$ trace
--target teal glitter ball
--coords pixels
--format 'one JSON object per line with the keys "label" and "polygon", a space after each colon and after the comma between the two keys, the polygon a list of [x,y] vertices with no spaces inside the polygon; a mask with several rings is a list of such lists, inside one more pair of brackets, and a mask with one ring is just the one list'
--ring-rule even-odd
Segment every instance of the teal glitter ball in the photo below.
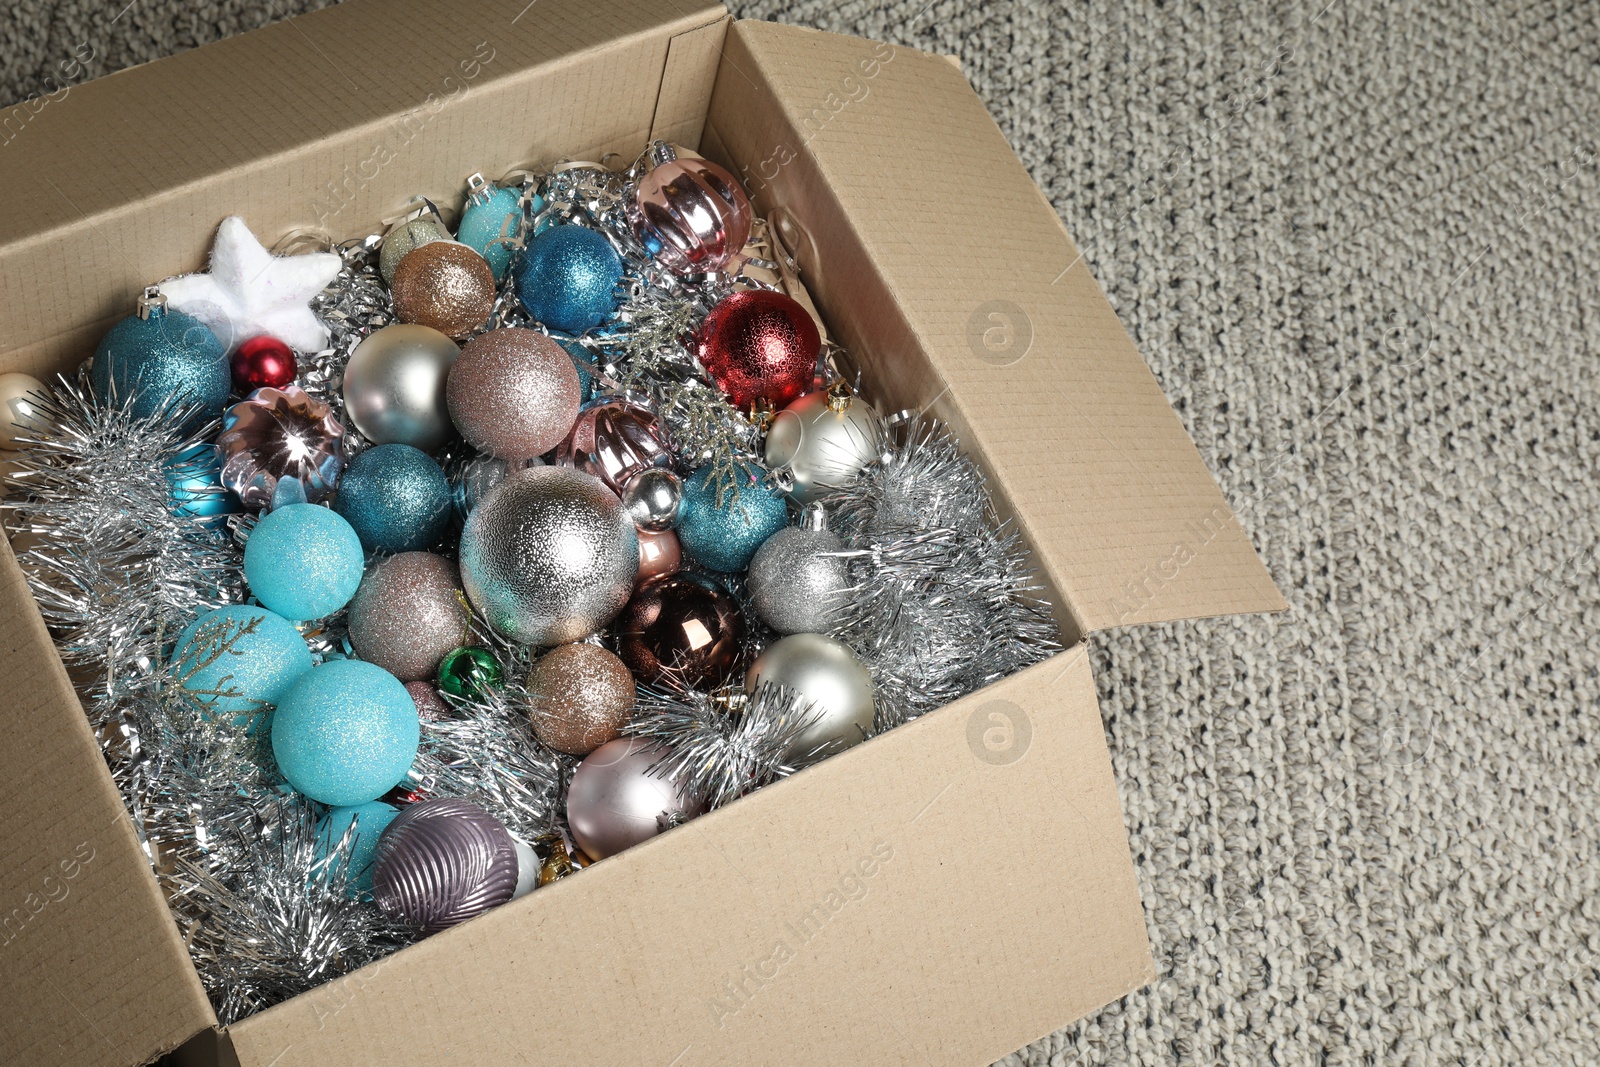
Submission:
{"label": "teal glitter ball", "polygon": [[624,272],[620,257],[601,234],[580,224],[554,225],[530,241],[514,271],[517,294],[530,315],[547,326],[577,335],[597,325],[613,312],[618,304],[615,289]]}
{"label": "teal glitter ball", "polygon": [[234,605],[207,612],[179,633],[171,661],[173,672],[183,687],[195,695],[198,701],[219,713],[231,715],[234,723],[249,726],[250,733],[262,733],[267,728],[270,711],[297,680],[313,667],[313,658],[305,640],[290,622],[265,608],[252,605]]}
{"label": "teal glitter ball", "polygon": [[377,446],[363,451],[349,463],[339,483],[334,509],[348,521],[367,550],[394,553],[422,550],[434,546],[448,530],[452,514],[451,485],[439,464],[424,452],[411,445],[395,443]]}
{"label": "teal glitter ball", "polygon": [[355,660],[333,660],[312,668],[295,683],[281,701],[272,720],[271,741],[279,769],[290,786],[311,799],[336,807],[363,804],[377,799],[407,776],[416,755],[421,733],[417,711],[411,696],[394,676],[372,664]]}
{"label": "teal glitter ball", "polygon": [[502,280],[512,259],[513,251],[510,241],[516,237],[521,215],[518,191],[506,188],[492,187],[480,197],[469,201],[458,228],[456,239],[481,254],[491,267],[496,282]]}
{"label": "teal glitter ball", "polygon": [[333,808],[318,821],[315,842],[315,870],[326,864],[330,855],[341,842],[347,830],[354,824],[346,868],[352,895],[365,899],[369,898],[372,890],[372,867],[376,854],[378,841],[383,832],[399,813],[399,808],[377,800],[362,804]]}
{"label": "teal glitter ball", "polygon": [[580,386],[580,403],[588,403],[593,397],[595,392],[593,376],[589,369],[595,362],[595,357],[576,341],[558,339],[558,343],[572,358],[578,375]]}
{"label": "teal glitter ball", "polygon": [[201,409],[191,421],[192,425],[220,415],[232,383],[225,347],[209,329],[194,317],[158,304],[147,308],[147,317],[132,315],[116,323],[97,346],[91,372],[91,386],[102,403],[121,402],[133,394],[132,413],[146,419],[172,395]]}
{"label": "teal glitter ball", "polygon": [[244,555],[244,573],[253,595],[267,608],[292,621],[318,620],[345,606],[355,594],[362,578],[364,558],[360,539],[348,522],[329,508],[303,503],[280,507],[263,516],[251,532]]}
{"label": "teal glitter ball", "polygon": [[763,482],[764,472],[754,464],[739,463],[737,493],[728,487],[719,506],[717,485],[708,466],[693,473],[683,484],[677,531],[682,549],[703,566],[716,571],[730,573],[745,570],[758,549],[773,533],[787,525],[788,517],[784,494]]}

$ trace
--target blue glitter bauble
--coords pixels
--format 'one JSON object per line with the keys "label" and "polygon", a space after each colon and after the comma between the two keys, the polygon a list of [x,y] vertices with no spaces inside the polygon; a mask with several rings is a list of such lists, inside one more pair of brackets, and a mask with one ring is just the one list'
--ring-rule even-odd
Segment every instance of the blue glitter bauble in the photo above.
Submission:
{"label": "blue glitter bauble", "polygon": [[515,280],[518,296],[530,315],[547,326],[577,335],[597,325],[615,310],[617,303],[615,288],[623,273],[622,261],[603,235],[582,225],[556,225],[532,239],[515,267]]}
{"label": "blue glitter bauble", "polygon": [[348,521],[367,550],[395,553],[426,549],[436,544],[448,529],[451,519],[451,487],[443,470],[435,460],[414,446],[396,443],[369,448],[352,459],[341,477],[334,509]]}
{"label": "blue glitter bauble", "polygon": [[481,254],[491,267],[495,280],[499,282],[510,264],[513,252],[510,241],[516,238],[521,212],[518,191],[509,188],[491,187],[480,198],[469,200],[458,227],[456,239]]}
{"label": "blue glitter bauble", "polygon": [[204,525],[215,528],[221,526],[223,516],[240,512],[242,506],[237,496],[223,488],[220,481],[221,457],[217,448],[210,444],[197,444],[177,455],[168,465],[166,475],[172,489],[170,507],[176,515],[210,520]]}
{"label": "blue glitter bauble", "polygon": [[133,415],[146,419],[172,395],[201,408],[191,423],[196,424],[220,414],[231,389],[231,376],[225,347],[204,323],[185,313],[157,306],[149,308],[148,317],[130,316],[115,324],[96,348],[91,375],[92,390],[103,403],[120,402],[134,394]]}
{"label": "blue glitter bauble", "polygon": [[407,776],[415,757],[421,735],[418,714],[410,694],[393,675],[370,663],[354,660],[333,660],[308,670],[282,699],[272,720],[271,741],[279,769],[291,787],[312,799],[334,806],[359,805],[377,799]]}
{"label": "blue glitter bauble", "polygon": [[268,724],[268,714],[296,681],[313,667],[313,658],[305,640],[290,622],[268,610],[255,605],[234,605],[210,611],[193,622],[179,634],[171,661],[174,673],[184,688],[195,694],[200,702],[218,712],[232,715],[235,724],[250,726],[250,733],[262,733]]}
{"label": "blue glitter bauble", "polygon": [[292,621],[318,620],[345,606],[357,591],[363,574],[364,556],[359,536],[346,520],[328,508],[311,504],[290,504],[265,514],[251,531],[244,555],[244,573],[252,593],[263,605]]}
{"label": "blue glitter bauble", "polygon": [[399,813],[399,808],[377,800],[362,804],[333,808],[319,820],[316,830],[315,855],[317,866],[323,864],[338,845],[351,824],[355,823],[346,866],[352,895],[368,898],[372,889],[372,867],[379,839],[383,832]]}
{"label": "blue glitter bauble", "polygon": [[593,397],[595,392],[593,375],[588,368],[595,363],[595,357],[576,341],[558,339],[558,343],[572,358],[578,375],[580,386],[580,403],[588,403]]}
{"label": "blue glitter bauble", "polygon": [[726,574],[746,570],[755,553],[772,534],[787,525],[788,517],[784,494],[764,483],[762,470],[753,464],[740,463],[737,492],[727,488],[719,507],[717,488],[709,467],[699,469],[683,483],[677,533],[682,549],[703,566]]}

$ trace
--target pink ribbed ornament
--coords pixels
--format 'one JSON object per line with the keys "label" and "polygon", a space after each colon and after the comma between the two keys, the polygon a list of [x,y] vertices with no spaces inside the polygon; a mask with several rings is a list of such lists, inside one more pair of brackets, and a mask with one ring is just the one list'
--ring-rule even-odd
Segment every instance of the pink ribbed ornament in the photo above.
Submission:
{"label": "pink ribbed ornament", "polygon": [[753,217],[749,199],[735,178],[721,166],[701,158],[677,159],[674,150],[663,142],[653,147],[654,168],[639,179],[635,197],[629,208],[629,217],[636,235],[657,260],[679,275],[722,271],[742,251],[750,235]]}
{"label": "pink ribbed ornament", "polygon": [[519,866],[516,846],[504,826],[477,805],[461,798],[423,799],[403,809],[380,836],[373,868],[373,898],[384,914],[431,934],[461,923],[512,899],[517,886]]}
{"label": "pink ribbed ornament", "polygon": [[598,478],[620,497],[632,476],[649,467],[671,467],[671,455],[659,430],[656,416],[645,408],[624,400],[614,399],[595,403],[581,411],[566,438],[555,449],[556,464],[577,468]]}
{"label": "pink ribbed ornament", "polygon": [[328,407],[292,384],[281,389],[260,388],[226,411],[217,444],[222,460],[220,480],[250,508],[270,507],[280,478],[297,478],[304,489],[307,502],[318,503],[331,497],[346,460],[344,429]]}

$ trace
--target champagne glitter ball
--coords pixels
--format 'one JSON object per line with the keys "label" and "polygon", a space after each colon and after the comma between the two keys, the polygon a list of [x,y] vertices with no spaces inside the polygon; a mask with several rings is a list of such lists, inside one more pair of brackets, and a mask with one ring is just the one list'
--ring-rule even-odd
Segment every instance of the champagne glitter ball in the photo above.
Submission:
{"label": "champagne glitter ball", "polygon": [[430,934],[459,924],[511,899],[517,887],[519,868],[516,845],[504,826],[477,805],[464,799],[441,798],[418,801],[402,810],[380,837],[372,872],[373,898],[383,913]]}
{"label": "champagne glitter ball", "polygon": [[566,802],[568,822],[577,844],[589,856],[598,860],[616,854],[702,813],[704,805],[684,796],[670,779],[649,773],[651,767],[666,754],[665,746],[640,738],[619,738],[598,748],[584,759],[573,775]]}
{"label": "champagne glitter ball", "polygon": [[449,240],[449,234],[437,223],[429,219],[419,218],[398,224],[385,235],[380,253],[380,272],[386,284],[392,284],[396,269],[406,255],[420,245],[434,241]]}
{"label": "champagne glitter ball", "polygon": [[536,467],[514,472],[469,514],[459,543],[462,577],[467,596],[498,632],[524,644],[555,645],[581,639],[606,625],[628,601],[639,564],[639,538],[619,499],[594,477],[563,467]]}
{"label": "champagne glitter ball", "polygon": [[496,290],[492,269],[480,254],[464,245],[451,241],[434,241],[417,247],[405,255],[394,272],[391,289],[397,317],[404,323],[428,326],[458,340],[484,325],[493,309]]}
{"label": "champagne glitter ball", "polygon": [[512,327],[487,332],[465,345],[451,370],[446,391],[449,414],[464,438],[477,449],[507,460],[523,460],[547,452],[565,438],[578,416],[581,386],[571,358],[553,339],[535,330]]}
{"label": "champagne glitter ball", "polygon": [[601,647],[581,642],[556,647],[538,660],[526,680],[530,699],[529,713],[535,735],[548,747],[569,755],[585,755],[618,736],[635,707],[636,693],[632,674],[617,656]]}
{"label": "champagne glitter ball", "polygon": [[444,701],[435,685],[428,681],[415,681],[405,683],[406,690],[410,694],[417,709],[420,722],[434,722],[450,716],[450,709]]}
{"label": "champagne glitter ball", "polygon": [[361,659],[377,664],[407,683],[432,678],[444,656],[469,640],[470,618],[465,607],[455,563],[428,552],[404,552],[382,561],[365,576],[349,608],[348,625],[350,643]]}

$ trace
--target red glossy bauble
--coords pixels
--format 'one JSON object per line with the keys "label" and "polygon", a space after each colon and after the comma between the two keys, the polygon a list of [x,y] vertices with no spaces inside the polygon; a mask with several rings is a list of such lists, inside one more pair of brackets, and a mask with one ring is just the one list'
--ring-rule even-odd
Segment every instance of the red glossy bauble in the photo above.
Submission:
{"label": "red glossy bauble", "polygon": [[727,680],[738,669],[746,627],[737,600],[716,581],[700,574],[682,573],[652,579],[639,587],[614,626],[618,655],[644,684],[677,688],[713,687]]}
{"label": "red glossy bauble", "polygon": [[271,336],[261,335],[242,342],[229,361],[232,378],[240,394],[247,394],[259,388],[282,388],[295,380],[298,370],[295,354],[285,343]]}
{"label": "red glossy bauble", "polygon": [[807,310],[789,296],[765,289],[735,292],[721,300],[704,319],[694,338],[696,355],[711,378],[737,408],[745,409],[758,399],[769,401],[779,409],[811,389],[821,344],[819,330]]}

